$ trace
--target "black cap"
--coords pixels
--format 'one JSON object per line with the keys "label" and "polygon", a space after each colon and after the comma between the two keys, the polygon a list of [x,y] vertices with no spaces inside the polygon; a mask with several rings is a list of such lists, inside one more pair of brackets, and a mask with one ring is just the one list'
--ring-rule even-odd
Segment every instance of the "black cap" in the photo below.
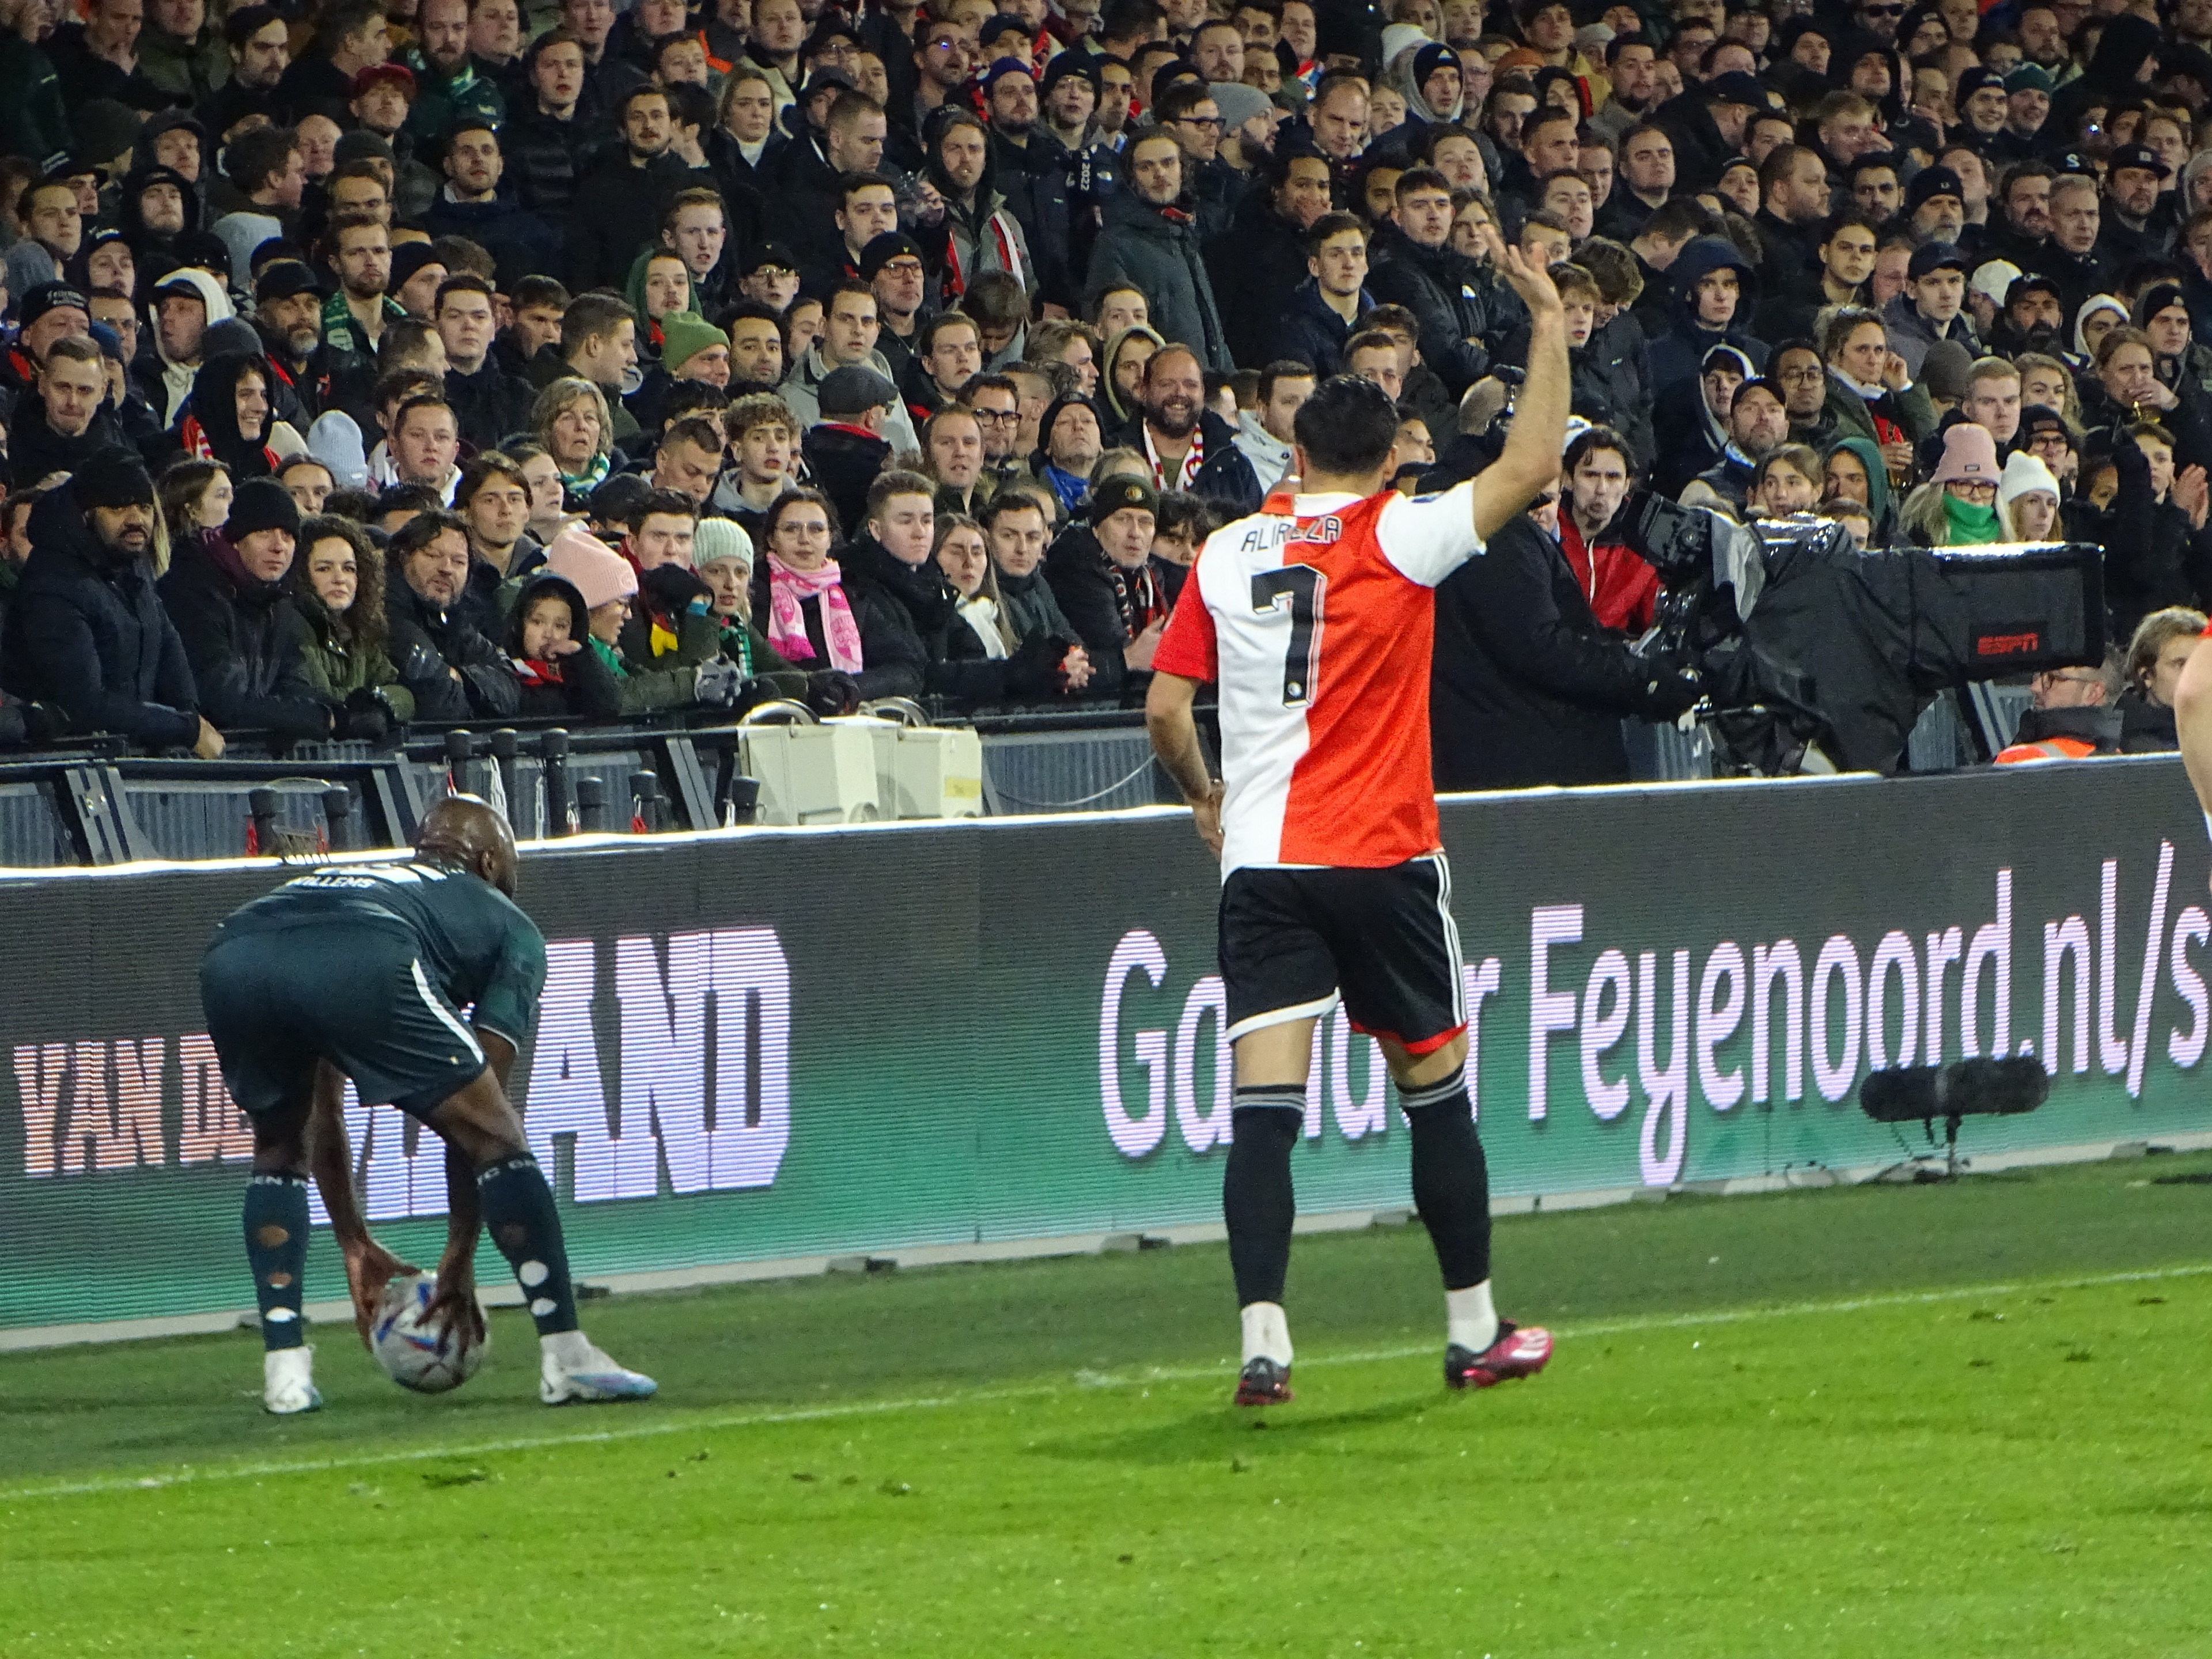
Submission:
{"label": "black cap", "polygon": [[1936,270],[1947,269],[1958,270],[1963,275],[1970,270],[1970,261],[1955,245],[1942,242],[1932,242],[1922,246],[1911,253],[1908,266],[1908,280],[1915,282]]}
{"label": "black cap", "polygon": [[387,290],[395,292],[415,276],[426,266],[434,264],[442,266],[443,262],[433,250],[433,245],[428,241],[403,243],[392,249]]}
{"label": "black cap", "polygon": [[259,477],[240,481],[236,486],[230,511],[222,529],[233,544],[247,535],[270,529],[280,529],[296,538],[301,526],[300,512],[289,489],[271,477]]}
{"label": "black cap", "polygon": [[1741,70],[1723,74],[1705,83],[1702,91],[1707,104],[1722,102],[1743,105],[1754,109],[1765,109],[1771,106],[1768,89],[1754,75]]}
{"label": "black cap", "polygon": [[2171,170],[2148,147],[2140,144],[2130,144],[2114,150],[2109,158],[2108,173],[2115,173],[2120,170],[2130,169],[2148,171],[2160,180],[2170,175]]}
{"label": "black cap", "polygon": [[89,315],[88,301],[82,291],[66,282],[52,282],[33,286],[24,293],[21,302],[20,320],[23,326],[27,327],[54,309],[73,307]]}
{"label": "black cap", "polygon": [[1157,514],[1158,495],[1151,484],[1139,477],[1118,474],[1094,485],[1090,492],[1086,511],[1089,522],[1095,526],[1102,524],[1115,513],[1130,507]]}
{"label": "black cap", "polygon": [[741,269],[740,275],[750,276],[764,268],[775,267],[796,272],[799,270],[799,261],[789,247],[779,242],[762,242]]}
{"label": "black cap", "polygon": [[2015,278],[2007,288],[2003,304],[2008,307],[2019,299],[2033,293],[2041,292],[2063,299],[2064,292],[2055,280],[2045,275],[2030,272]]}
{"label": "black cap", "polygon": [[1923,168],[1914,175],[1905,188],[1905,199],[1907,212],[1914,210],[1936,196],[1947,196],[1964,203],[1965,189],[1959,174],[1950,168],[1936,166]]}
{"label": "black cap", "polygon": [[892,259],[909,255],[927,264],[921,248],[911,237],[902,232],[892,231],[880,234],[868,243],[863,250],[859,266],[861,279],[871,283]]}
{"label": "black cap", "polygon": [[831,371],[819,384],[817,399],[823,417],[832,419],[859,415],[892,405],[898,401],[897,389],[890,380],[869,368],[850,364]]}
{"label": "black cap", "polygon": [[1962,109],[1966,101],[1980,90],[1993,88],[2002,93],[2004,89],[2004,77],[1999,72],[1984,66],[1977,65],[1966,70],[1960,76],[1954,95],[1954,107]]}
{"label": "black cap", "polygon": [[306,294],[321,294],[320,286],[310,267],[298,260],[281,259],[270,263],[263,269],[256,285],[256,301],[264,304]]}
{"label": "black cap", "polygon": [[82,507],[114,508],[134,504],[153,507],[156,499],[153,482],[141,458],[133,450],[112,444],[97,450],[74,471],[71,482],[76,501]]}
{"label": "black cap", "polygon": [[2025,406],[2021,413],[2018,432],[2023,438],[2045,431],[2053,431],[2063,437],[2070,447],[2075,441],[2061,411],[2044,404]]}

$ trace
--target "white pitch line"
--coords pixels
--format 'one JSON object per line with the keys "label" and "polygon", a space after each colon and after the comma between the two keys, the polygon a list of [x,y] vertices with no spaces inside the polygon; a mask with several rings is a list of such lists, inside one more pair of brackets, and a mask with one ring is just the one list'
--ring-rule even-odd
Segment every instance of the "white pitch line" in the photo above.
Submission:
{"label": "white pitch line", "polygon": [[[0,1490],[0,1503],[155,1490],[219,1481],[386,1467],[759,1426],[825,1421],[1039,1397],[1063,1390],[1069,1383],[1063,1379],[1018,1387],[815,1407],[738,1413],[640,1423],[580,1433],[520,1437],[452,1446],[431,1446],[342,1456],[239,1464],[149,1476],[123,1476]],[[1554,1328],[1555,1336],[1572,1340],[1936,1304],[2051,1290],[2071,1290],[2212,1275],[2212,1263],[2059,1279],[2023,1280],[1799,1303],[1770,1307],[1638,1316]],[[1076,1386],[1097,1389],[1138,1387],[1152,1382],[1201,1380],[1223,1375],[1230,1369],[1225,1360],[1211,1366],[1149,1369],[1126,1374],[1079,1372]],[[1391,1362],[1433,1353],[1432,1343],[1310,1357],[1298,1363],[1316,1368]]]}

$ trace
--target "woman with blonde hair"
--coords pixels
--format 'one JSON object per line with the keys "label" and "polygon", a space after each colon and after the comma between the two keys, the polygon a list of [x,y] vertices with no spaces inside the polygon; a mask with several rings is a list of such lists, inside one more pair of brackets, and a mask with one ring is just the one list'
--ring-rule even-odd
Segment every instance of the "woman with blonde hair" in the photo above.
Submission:
{"label": "woman with blonde hair", "polygon": [[1929,481],[1916,489],[1906,500],[1899,518],[1904,536],[1921,546],[1989,545],[2008,538],[1997,511],[1996,496],[2001,474],[1993,437],[1984,427],[1962,422],[1947,429],[1942,458]]}
{"label": "woman with blonde hair", "polygon": [[533,438],[554,460],[570,510],[581,511],[587,498],[611,473],[613,422],[605,394],[594,382],[573,375],[554,380],[537,397],[529,422]]}
{"label": "woman with blonde hair", "polygon": [[2175,695],[2182,672],[2207,626],[2207,616],[2193,608],[2173,606],[2150,612],[2136,627],[2127,650],[2123,668],[2124,687],[2119,700],[2122,750],[2131,753],[2172,750],[2179,747],[2174,710]]}

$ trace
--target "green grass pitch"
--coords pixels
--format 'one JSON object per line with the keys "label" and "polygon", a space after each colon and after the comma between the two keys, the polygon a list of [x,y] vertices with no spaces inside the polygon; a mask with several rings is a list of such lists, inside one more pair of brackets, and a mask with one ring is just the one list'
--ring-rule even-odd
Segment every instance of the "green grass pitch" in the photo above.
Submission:
{"label": "green grass pitch", "polygon": [[1441,1300],[1419,1227],[1300,1238],[1291,1284],[1297,1402],[1261,1415],[1229,1407],[1236,1328],[1223,1251],[1212,1248],[758,1285],[586,1304],[587,1326],[617,1357],[659,1376],[660,1399],[635,1407],[544,1410],[532,1399],[535,1342],[520,1314],[497,1313],[485,1370],[454,1396],[416,1400],[388,1385],[344,1330],[319,1331],[323,1414],[279,1423],[258,1411],[258,1346],[251,1334],[0,1356],[0,1655],[267,1656],[1683,1656],[1687,1659],[2212,1654],[2212,1254],[2205,1219],[2212,1158],[2192,1156],[1980,1177],[1950,1188],[1863,1188],[1514,1218],[1496,1231],[1501,1305],[1561,1334],[1547,1376],[1477,1395],[1441,1389]]}

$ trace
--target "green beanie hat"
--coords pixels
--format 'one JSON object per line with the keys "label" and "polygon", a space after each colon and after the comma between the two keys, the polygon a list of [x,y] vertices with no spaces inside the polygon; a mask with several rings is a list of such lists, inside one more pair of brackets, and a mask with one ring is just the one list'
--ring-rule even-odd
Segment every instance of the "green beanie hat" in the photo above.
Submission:
{"label": "green beanie hat", "polygon": [[661,362],[673,376],[690,357],[715,345],[727,349],[730,341],[726,333],[696,313],[672,313],[660,319],[663,337]]}

